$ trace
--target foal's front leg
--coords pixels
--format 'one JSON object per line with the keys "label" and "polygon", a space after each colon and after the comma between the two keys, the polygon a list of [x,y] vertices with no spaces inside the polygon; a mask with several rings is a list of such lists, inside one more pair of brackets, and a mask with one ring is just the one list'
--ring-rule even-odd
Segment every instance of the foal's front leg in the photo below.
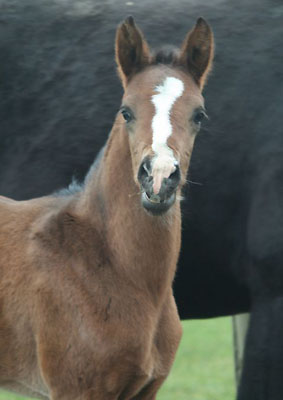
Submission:
{"label": "foal's front leg", "polygon": [[118,400],[118,397],[116,396],[107,396],[99,394],[98,396],[95,392],[87,392],[89,393],[82,394],[78,396],[72,397],[72,395],[60,396],[55,395],[50,397],[50,400]]}
{"label": "foal's front leg", "polygon": [[156,376],[142,389],[140,393],[133,398],[133,400],[156,400],[157,393],[163,383],[166,379],[169,373],[174,360],[175,356],[182,334],[182,328],[178,314],[175,301],[171,290],[171,288],[167,299],[164,303],[163,309],[159,323],[155,341],[156,350],[155,353],[159,356],[155,364],[159,366],[155,372]]}
{"label": "foal's front leg", "polygon": [[145,377],[141,377],[136,379],[129,385],[124,390],[120,388],[114,393],[111,394],[105,390],[104,384],[98,385],[94,388],[90,389],[79,394],[71,391],[73,390],[68,390],[68,393],[64,392],[64,394],[56,392],[51,395],[50,400],[132,400],[136,399],[143,400],[147,399],[150,400],[156,398],[156,393],[165,378],[161,380],[157,380],[151,383],[145,387],[139,395],[132,397],[134,392],[135,394],[138,388],[144,383]]}
{"label": "foal's front leg", "polygon": [[155,400],[159,389],[166,378],[166,375],[165,377],[161,377],[153,381],[144,388],[143,389],[139,394],[132,399],[133,400]]}

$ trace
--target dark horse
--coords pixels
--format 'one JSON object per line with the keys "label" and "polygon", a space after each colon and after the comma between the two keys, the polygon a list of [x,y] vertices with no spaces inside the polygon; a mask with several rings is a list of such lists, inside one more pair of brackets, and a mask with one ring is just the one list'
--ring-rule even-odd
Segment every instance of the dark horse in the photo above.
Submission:
{"label": "dark horse", "polygon": [[67,185],[74,174],[80,181],[92,163],[94,152],[99,152],[111,127],[114,113],[118,109],[121,92],[119,82],[113,71],[113,37],[116,25],[129,13],[134,14],[154,47],[164,41],[179,45],[189,25],[202,13],[213,25],[217,45],[214,70],[205,96],[210,121],[197,137],[191,163],[189,179],[188,190],[183,206],[183,245],[175,285],[176,301],[182,318],[200,318],[237,313],[251,310],[252,314],[247,346],[244,373],[239,396],[241,400],[283,400],[282,364],[283,358],[283,323],[280,318],[283,311],[283,290],[281,268],[283,248],[282,150],[283,146],[281,101],[282,103],[282,47],[282,2],[278,0],[220,1],[195,0],[126,2],[122,1],[69,0],[63,1],[1,0],[0,44],[1,48],[1,97],[1,146],[0,193],[19,199],[24,199],[46,194]]}
{"label": "dark horse", "polygon": [[2,306],[0,317],[0,385],[23,393],[50,400],[154,400],[158,390],[170,371],[181,336],[182,329],[173,295],[172,286],[181,244],[181,189],[185,182],[195,139],[205,114],[203,98],[201,94],[213,57],[213,36],[209,26],[201,17],[185,39],[179,53],[153,54],[131,16],[116,30],[116,60],[124,91],[121,107],[99,160],[92,166],[83,184],[74,189],[26,201],[15,201],[6,197],[0,197],[0,302]]}

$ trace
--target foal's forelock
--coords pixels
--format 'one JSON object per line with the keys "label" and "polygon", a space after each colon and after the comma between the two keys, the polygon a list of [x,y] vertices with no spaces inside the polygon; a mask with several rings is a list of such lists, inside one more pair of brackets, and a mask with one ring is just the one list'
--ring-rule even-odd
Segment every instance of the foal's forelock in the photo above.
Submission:
{"label": "foal's forelock", "polygon": [[153,95],[151,100],[155,107],[155,114],[153,117],[151,126],[152,128],[152,149],[155,155],[153,161],[152,170],[154,179],[153,188],[155,195],[159,192],[163,178],[168,178],[174,171],[178,163],[171,148],[168,146],[167,141],[172,134],[173,129],[170,118],[170,114],[173,106],[177,99],[181,97],[184,91],[184,83],[180,79],[170,76],[165,78],[161,85],[158,85],[155,89],[155,94]]}

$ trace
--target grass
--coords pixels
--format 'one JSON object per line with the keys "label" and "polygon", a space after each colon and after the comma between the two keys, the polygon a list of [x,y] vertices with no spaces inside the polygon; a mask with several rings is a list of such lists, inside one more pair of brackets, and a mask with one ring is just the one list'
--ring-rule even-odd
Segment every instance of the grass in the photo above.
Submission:
{"label": "grass", "polygon": [[[169,377],[158,394],[158,400],[233,400],[235,397],[235,388],[233,362],[231,318],[219,318],[210,320],[198,321],[184,321],[183,326],[184,330],[182,342],[179,348],[174,366]],[[21,397],[5,392],[0,392],[0,400],[27,400],[27,398]]]}
{"label": "grass", "polygon": [[172,371],[170,375],[157,396],[158,400],[233,400],[235,397],[235,388],[232,339],[232,327],[231,318],[218,318],[216,319],[197,321],[187,321],[183,323],[183,336]]}

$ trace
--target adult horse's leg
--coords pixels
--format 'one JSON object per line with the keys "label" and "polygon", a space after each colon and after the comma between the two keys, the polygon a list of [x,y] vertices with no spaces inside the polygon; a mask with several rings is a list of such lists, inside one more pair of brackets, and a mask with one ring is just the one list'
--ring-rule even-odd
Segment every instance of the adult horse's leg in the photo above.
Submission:
{"label": "adult horse's leg", "polygon": [[238,394],[238,400],[282,400],[283,396],[283,348],[282,344],[283,332],[283,325],[278,316],[283,314],[283,296],[267,301],[261,302],[254,307],[251,314],[250,325],[247,337],[247,344],[245,352],[244,367],[240,386]]}
{"label": "adult horse's leg", "polygon": [[238,396],[238,400],[283,400],[283,348],[282,344],[283,332],[283,270],[282,266],[283,254],[283,205],[282,178],[283,174],[281,149],[278,149],[278,153],[274,152],[267,158],[261,160],[264,167],[255,184],[255,195],[252,200],[250,208],[248,230],[248,241],[250,260],[250,282],[252,289],[252,310],[246,345],[243,372]]}
{"label": "adult horse's leg", "polygon": [[234,350],[235,375],[237,386],[239,386],[240,381],[243,367],[243,363],[246,339],[250,316],[249,312],[244,314],[239,314],[232,317],[233,340]]}

